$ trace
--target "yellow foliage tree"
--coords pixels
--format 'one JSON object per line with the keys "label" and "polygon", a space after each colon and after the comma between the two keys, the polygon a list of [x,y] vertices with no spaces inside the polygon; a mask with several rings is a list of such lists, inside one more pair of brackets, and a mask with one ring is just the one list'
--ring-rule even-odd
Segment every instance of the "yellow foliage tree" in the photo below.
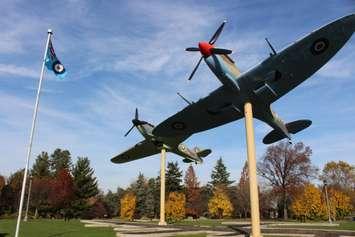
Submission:
{"label": "yellow foliage tree", "polygon": [[136,197],[134,193],[130,192],[128,193],[126,193],[120,200],[120,204],[121,208],[120,211],[120,215],[122,219],[127,219],[131,221],[133,221],[136,205]]}
{"label": "yellow foliage tree", "polygon": [[343,218],[351,213],[352,209],[351,200],[349,196],[342,192],[334,189],[330,189],[329,192],[329,203],[332,217],[333,217],[334,221],[336,217],[338,219],[343,219]]}
{"label": "yellow foliage tree", "polygon": [[211,216],[216,218],[216,217],[221,219],[222,218],[231,216],[234,209],[232,204],[226,192],[221,188],[216,188],[213,193],[213,197],[209,200],[208,205],[208,209]]}
{"label": "yellow foliage tree", "polygon": [[166,205],[166,218],[169,223],[184,219],[185,217],[185,203],[186,201],[185,196],[183,193],[177,192],[171,192],[170,194],[169,192],[168,199]]}
{"label": "yellow foliage tree", "polygon": [[322,201],[322,197],[321,192],[318,188],[311,184],[306,184],[302,193],[296,197],[291,206],[292,209],[295,216],[300,219],[305,221],[307,219],[313,220],[315,219],[319,219],[324,217],[326,213],[325,205]]}

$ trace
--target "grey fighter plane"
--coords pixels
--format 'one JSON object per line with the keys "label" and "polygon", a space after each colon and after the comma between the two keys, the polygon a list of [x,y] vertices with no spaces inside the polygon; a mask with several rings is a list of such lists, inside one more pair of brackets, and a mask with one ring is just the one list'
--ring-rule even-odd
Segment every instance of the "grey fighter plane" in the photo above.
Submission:
{"label": "grey fighter plane", "polygon": [[206,97],[190,105],[161,123],[153,130],[153,134],[158,137],[175,137],[188,136],[203,131],[243,118],[243,105],[247,102],[253,103],[254,117],[271,126],[273,130],[262,139],[265,144],[270,144],[285,138],[291,139],[291,134],[295,134],[311,125],[311,120],[299,120],[285,124],[269,106],[275,101],[296,87],[316,72],[338,52],[350,38],[355,30],[355,13],[334,21],[312,32],[279,52],[278,53],[266,38],[267,43],[271,49],[270,56],[258,65],[243,73],[238,70],[233,60],[228,55],[233,51],[215,47],[215,43],[223,29],[225,22],[219,27],[209,42],[199,42],[198,47],[190,47],[185,50],[201,52],[201,57],[189,78],[191,79],[203,59],[222,84],[222,86],[215,90]]}
{"label": "grey fighter plane", "polygon": [[126,136],[136,127],[145,139],[126,151],[112,158],[111,161],[114,163],[123,163],[135,160],[149,156],[159,153],[164,145],[167,151],[172,152],[182,157],[183,157],[183,162],[188,163],[192,162],[197,163],[203,163],[203,158],[207,156],[211,153],[211,149],[205,149],[201,150],[200,148],[196,147],[190,150],[182,141],[186,140],[189,136],[182,136],[171,138],[158,138],[152,134],[154,127],[153,125],[145,121],[139,120],[138,115],[138,108],[135,112],[135,117],[132,121],[133,125],[132,126],[125,135]]}

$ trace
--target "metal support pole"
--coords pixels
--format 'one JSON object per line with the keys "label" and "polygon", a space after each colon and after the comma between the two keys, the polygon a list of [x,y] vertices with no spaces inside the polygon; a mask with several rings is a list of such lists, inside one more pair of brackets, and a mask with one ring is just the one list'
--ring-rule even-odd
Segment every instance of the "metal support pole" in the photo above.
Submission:
{"label": "metal support pole", "polygon": [[28,214],[30,199],[31,192],[32,182],[32,177],[30,177],[29,187],[28,189],[28,193],[27,202],[25,215],[24,220],[26,223],[28,219]]}
{"label": "metal support pole", "polygon": [[165,176],[166,158],[166,149],[164,145],[161,150],[160,175],[160,218],[159,225],[167,225],[166,221],[165,220]]}
{"label": "metal support pole", "polygon": [[22,213],[25,190],[28,172],[29,162],[31,154],[33,139],[36,122],[40,95],[44,73],[45,65],[45,59],[47,54],[48,48],[49,43],[52,32],[49,28],[48,31],[48,35],[47,39],[46,46],[43,58],[42,65],[39,82],[36,99],[33,115],[31,130],[28,148],[27,153],[26,164],[24,172],[20,201],[18,212],[17,225],[16,223],[15,237],[18,237]]}
{"label": "metal support pole", "polygon": [[330,209],[329,198],[328,199],[327,186],[327,182],[326,180],[322,181],[324,182],[325,191],[326,201],[328,213],[328,218],[329,224],[332,224]]}
{"label": "metal support pole", "polygon": [[258,187],[258,183],[256,169],[255,145],[253,121],[252,103],[246,102],[244,106],[245,124],[246,129],[247,147],[248,165],[249,175],[250,195],[251,211],[252,233],[252,237],[261,237],[260,225],[259,206]]}

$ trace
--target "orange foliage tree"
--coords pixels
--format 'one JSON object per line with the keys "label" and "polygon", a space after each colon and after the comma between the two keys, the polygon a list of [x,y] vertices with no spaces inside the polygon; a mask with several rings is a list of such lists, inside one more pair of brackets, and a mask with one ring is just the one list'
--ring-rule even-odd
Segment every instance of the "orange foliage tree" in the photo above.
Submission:
{"label": "orange foliage tree", "polygon": [[342,192],[334,189],[330,189],[329,192],[329,202],[331,213],[332,216],[334,220],[337,219],[344,219],[344,217],[350,214],[353,208],[351,204],[351,200],[349,196]]}
{"label": "orange foliage tree", "polygon": [[321,192],[318,188],[311,184],[306,184],[302,193],[296,196],[296,197],[291,206],[291,207],[296,218],[300,219],[304,221],[307,219],[311,220],[324,218],[326,215],[326,208],[323,201],[322,200],[322,196]]}
{"label": "orange foliage tree", "polygon": [[120,214],[121,218],[131,220],[129,221],[133,221],[136,205],[136,197],[134,193],[130,192],[128,193],[126,193],[120,200]]}
{"label": "orange foliage tree", "polygon": [[231,216],[234,209],[232,204],[225,190],[217,187],[214,191],[213,193],[213,197],[209,200],[208,204],[208,208],[209,212],[212,217],[221,219],[222,218]]}
{"label": "orange foliage tree", "polygon": [[166,205],[166,217],[168,222],[174,222],[183,219],[185,216],[185,196],[183,193],[177,192],[170,192],[168,198]]}

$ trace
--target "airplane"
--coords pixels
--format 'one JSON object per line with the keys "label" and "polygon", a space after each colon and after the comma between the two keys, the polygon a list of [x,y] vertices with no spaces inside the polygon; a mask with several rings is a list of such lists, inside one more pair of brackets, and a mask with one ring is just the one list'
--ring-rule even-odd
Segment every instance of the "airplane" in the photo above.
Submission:
{"label": "airplane", "polygon": [[123,163],[128,162],[139,159],[159,153],[164,145],[167,151],[171,152],[183,157],[183,162],[188,163],[194,162],[196,164],[200,164],[204,161],[202,158],[206,157],[211,153],[210,149],[201,149],[197,147],[190,149],[182,142],[190,136],[182,136],[171,138],[158,138],[152,134],[154,127],[153,125],[145,121],[139,120],[137,107],[135,111],[135,116],[132,121],[133,125],[127,132],[124,136],[126,137],[133,129],[133,128],[137,128],[140,133],[142,134],[145,139],[122,153],[112,158],[110,162],[117,163]]}
{"label": "airplane", "polygon": [[229,56],[233,51],[222,48],[217,48],[215,44],[221,33],[226,21],[222,23],[208,42],[199,42],[197,47],[185,48],[190,52],[200,52],[201,56],[198,62],[188,79],[191,80],[203,59],[222,85],[207,96],[194,103],[192,103],[179,112],[165,120],[153,129],[152,134],[160,138],[187,136],[226,124],[244,117],[244,104],[249,101],[253,106],[254,117],[269,125],[273,130],[266,135],[263,140],[263,144],[270,144],[286,138],[291,142],[291,134],[295,134],[310,126],[312,122],[306,119],[285,123],[278,116],[271,108],[272,103],[296,87],[312,75],[331,59],[345,44],[350,38],[355,30],[355,13],[336,20],[312,32],[279,52],[276,51],[267,38],[265,40],[271,50],[270,56],[259,64],[242,74]]}

